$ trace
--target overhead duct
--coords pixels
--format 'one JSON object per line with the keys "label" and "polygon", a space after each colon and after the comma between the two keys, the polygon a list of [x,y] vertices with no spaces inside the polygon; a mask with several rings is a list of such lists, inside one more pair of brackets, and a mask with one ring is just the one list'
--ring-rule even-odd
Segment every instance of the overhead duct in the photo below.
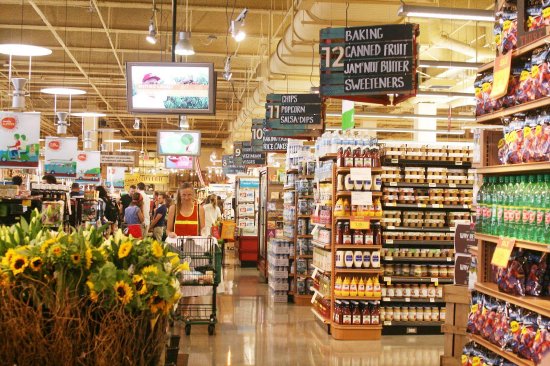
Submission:
{"label": "overhead duct", "polygon": [[450,49],[449,50],[460,53],[473,59],[473,62],[478,62],[494,58],[494,51],[484,48],[480,49],[476,49],[476,48],[454,39],[444,34],[436,36],[433,40],[433,47]]}
{"label": "overhead duct", "polygon": [[12,104],[12,108],[17,109],[24,109],[25,107],[25,93],[24,88],[27,82],[27,78],[12,78],[11,81],[14,87],[13,93]]}

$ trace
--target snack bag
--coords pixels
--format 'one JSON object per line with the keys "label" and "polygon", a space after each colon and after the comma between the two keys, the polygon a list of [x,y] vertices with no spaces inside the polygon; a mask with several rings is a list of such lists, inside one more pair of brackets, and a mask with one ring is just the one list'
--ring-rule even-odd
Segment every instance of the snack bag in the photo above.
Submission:
{"label": "snack bag", "polygon": [[482,81],[484,77],[484,74],[478,74],[474,82],[475,93],[476,107],[476,116],[479,116],[485,114],[485,112],[483,106],[482,87],[481,89],[482,83]]}
{"label": "snack bag", "polygon": [[[472,302],[468,318],[467,329],[468,332],[474,334],[479,334],[478,328],[476,325],[479,324],[479,320],[481,316],[483,308],[483,296],[477,292],[472,295]],[[480,325],[479,329],[481,329]]]}
{"label": "snack bag", "polygon": [[520,114],[515,114],[511,123],[504,129],[505,135],[505,142],[507,145],[507,154],[504,159],[505,163],[517,164],[522,162],[521,153],[524,137],[523,132],[524,122],[524,115]]}
{"label": "snack bag", "polygon": [[543,285],[544,277],[547,272],[547,254],[538,252],[530,252],[526,254],[526,261],[524,266],[525,280],[525,291],[526,295],[536,296],[540,296],[543,289]]}
{"label": "snack bag", "polygon": [[506,54],[507,52],[516,48],[517,42],[517,8],[516,1],[505,1],[500,11],[496,12],[496,21],[494,29],[496,46],[500,54]]}
{"label": "snack bag", "polygon": [[496,105],[495,101],[490,98],[491,90],[492,92],[493,77],[493,73],[486,73],[483,78],[481,84],[481,92],[482,106],[484,113],[489,113],[495,110]]}
{"label": "snack bag", "polygon": [[533,88],[533,93],[529,96],[531,100],[542,98],[550,94],[550,48],[547,46],[536,48],[531,56],[531,76]]}
{"label": "snack bag", "polygon": [[545,26],[546,26],[550,25],[550,0],[543,0],[542,3],[542,10],[543,22]]}
{"label": "snack bag", "polygon": [[523,142],[521,150],[521,158],[522,162],[529,162],[534,161],[535,151],[536,148],[535,143],[535,128],[536,130],[538,116],[534,114],[531,114],[526,117],[524,126],[523,131]]}
{"label": "snack bag", "polygon": [[542,360],[550,351],[550,319],[546,318],[542,318],[540,321],[533,345],[533,360],[536,364],[540,364]]}
{"label": "snack bag", "polygon": [[550,114],[547,110],[543,110],[539,115],[537,119],[537,125],[534,130],[535,146],[534,161],[545,161],[549,160],[550,156]]}
{"label": "snack bag", "polygon": [[483,313],[484,317],[484,321],[481,330],[480,335],[484,338],[490,341],[492,340],[492,337],[495,326],[495,321],[497,314],[496,310],[497,310],[498,305],[495,299],[490,298],[485,301]]}
{"label": "snack bag", "polygon": [[520,75],[519,82],[519,87],[517,92],[516,99],[517,104],[521,104],[526,102],[530,100],[530,96],[533,92],[532,93],[531,72],[531,60],[527,59],[524,64]]}
{"label": "snack bag", "polygon": [[533,346],[535,342],[535,338],[538,330],[538,316],[534,314],[530,313],[524,317],[524,319],[519,342],[518,355],[529,360],[534,360],[534,351]]}
{"label": "snack bag", "polygon": [[471,342],[464,345],[461,358],[461,366],[471,366],[471,356],[473,351],[473,347],[475,345]]}
{"label": "snack bag", "polygon": [[510,352],[518,353],[521,336],[521,332],[523,321],[521,310],[517,307],[511,306],[508,313],[509,325],[509,331],[505,337],[505,349]]}
{"label": "snack bag", "polygon": [[506,345],[506,336],[509,332],[509,323],[507,307],[504,302],[498,302],[496,311],[494,319],[494,324],[493,326],[494,330],[489,339],[493,343],[497,345],[502,348]]}
{"label": "snack bag", "polygon": [[516,100],[518,91],[520,84],[520,76],[523,69],[523,65],[517,65],[512,67],[510,74],[508,86],[507,95],[502,98],[502,103],[503,107],[507,108],[516,105]]}
{"label": "snack bag", "polygon": [[524,286],[525,276],[523,265],[522,251],[514,251],[511,256],[506,268],[498,268],[497,273],[497,284],[500,291],[510,294],[524,296],[525,294],[525,290]]}
{"label": "snack bag", "polygon": [[535,30],[544,26],[544,22],[542,14],[542,10],[543,6],[542,4],[542,0],[526,0],[526,21],[525,28],[527,31],[531,31]]}

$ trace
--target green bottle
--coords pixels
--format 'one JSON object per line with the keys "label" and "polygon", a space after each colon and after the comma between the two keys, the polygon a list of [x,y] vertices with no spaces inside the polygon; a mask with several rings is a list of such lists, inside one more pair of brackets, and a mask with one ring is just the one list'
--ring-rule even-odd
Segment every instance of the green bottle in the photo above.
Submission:
{"label": "green bottle", "polygon": [[531,198],[535,188],[534,183],[535,175],[522,176],[522,181],[525,184],[523,189],[523,193],[521,197],[521,211],[522,209],[521,218],[522,216],[521,224],[521,228],[518,234],[520,239],[524,240],[528,240],[529,235],[530,221],[530,206],[532,202]]}

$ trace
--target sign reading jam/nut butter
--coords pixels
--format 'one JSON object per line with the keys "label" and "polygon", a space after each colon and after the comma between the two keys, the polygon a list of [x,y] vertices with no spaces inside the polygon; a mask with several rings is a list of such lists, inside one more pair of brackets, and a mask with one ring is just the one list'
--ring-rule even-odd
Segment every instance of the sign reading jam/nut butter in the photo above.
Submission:
{"label": "sign reading jam/nut butter", "polygon": [[414,24],[394,24],[377,26],[341,28],[326,28],[321,30],[320,36],[321,94],[325,96],[339,97],[369,95],[380,97],[380,102],[387,101],[387,94],[403,94],[415,92],[417,82],[416,71],[417,64],[416,37],[418,33],[418,26]]}

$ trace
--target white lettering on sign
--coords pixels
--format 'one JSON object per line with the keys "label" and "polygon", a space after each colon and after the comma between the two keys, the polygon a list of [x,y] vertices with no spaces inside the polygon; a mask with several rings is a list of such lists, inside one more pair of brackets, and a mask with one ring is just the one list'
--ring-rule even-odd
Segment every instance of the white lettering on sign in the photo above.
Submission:
{"label": "white lettering on sign", "polygon": [[347,29],[345,33],[345,38],[346,42],[361,41],[376,40],[385,38],[382,32],[382,28],[363,28],[361,29]]}
{"label": "white lettering on sign", "polygon": [[281,116],[279,121],[283,124],[314,124],[315,120],[313,116]]}
{"label": "white lettering on sign", "polygon": [[282,103],[295,103],[299,100],[298,99],[297,95],[282,95]]}
{"label": "white lettering on sign", "polygon": [[305,105],[287,106],[283,105],[282,107],[281,105],[281,113],[287,114],[290,113],[295,114],[306,113],[306,107]]}
{"label": "white lettering on sign", "polygon": [[363,91],[385,89],[396,89],[405,87],[404,76],[389,76],[387,77],[361,78],[357,79],[349,79],[345,80],[345,92],[359,91]]}

